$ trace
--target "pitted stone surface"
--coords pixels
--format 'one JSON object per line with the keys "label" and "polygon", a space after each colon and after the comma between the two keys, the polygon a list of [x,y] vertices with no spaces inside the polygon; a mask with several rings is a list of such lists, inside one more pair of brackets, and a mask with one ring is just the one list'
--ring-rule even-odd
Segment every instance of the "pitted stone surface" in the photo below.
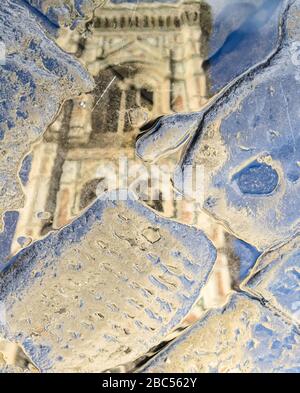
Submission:
{"label": "pitted stone surface", "polygon": [[[278,25],[287,2],[279,0],[254,0],[250,2],[246,0],[232,3],[221,0],[207,0],[206,2],[211,18],[211,26],[207,27],[208,43],[203,64],[208,80],[208,98],[214,96],[223,88],[230,84],[244,73],[270,56],[278,47],[280,39],[280,32]],[[137,154],[144,160],[150,162],[179,148],[193,136],[199,127],[206,109],[204,108],[199,112],[164,116],[153,125],[149,126],[149,132],[145,133],[137,142],[136,147]]]}
{"label": "pitted stone surface", "polygon": [[73,27],[79,21],[89,16],[95,8],[101,4],[101,0],[25,0],[34,7],[47,17],[51,22],[57,26],[69,26]]}
{"label": "pitted stone surface", "polygon": [[[162,117],[137,140],[136,152],[144,161],[152,162],[188,144],[174,178],[175,187],[182,192],[181,176],[188,167],[202,166],[205,171],[205,209],[238,237],[235,245],[241,258],[239,276],[244,279],[260,251],[264,251],[242,288],[245,293],[234,293],[223,308],[212,310],[147,366],[146,372],[300,372],[299,230],[300,138],[299,130],[300,50],[300,0],[282,1],[270,0],[239,1],[234,9],[218,0],[208,0],[215,22],[209,45],[210,51],[202,64],[209,79],[210,89],[208,96],[219,92],[200,112]],[[23,362],[14,365],[6,362],[0,349],[0,372],[35,371],[101,371],[135,361],[161,342],[187,316],[205,284],[216,260],[216,250],[204,233],[194,228],[161,218],[131,198],[123,202],[112,201],[112,194],[106,194],[68,226],[27,247],[12,259],[10,265],[0,276],[0,305],[5,307],[5,320],[0,317],[0,331],[4,341],[16,343],[24,350]],[[94,88],[93,80],[77,61],[54,44],[38,21],[51,22],[52,28],[76,26],[79,21],[88,19],[92,11],[101,1],[47,1],[31,0],[21,1],[4,0],[0,5],[0,37],[5,49],[5,58],[0,58],[1,101],[0,106],[0,137],[2,144],[0,167],[0,213],[21,207],[22,201],[21,184],[26,184],[30,167],[30,147],[53,119],[62,101]],[[0,234],[0,254],[7,257],[16,222],[16,212],[6,212],[4,217],[5,231]],[[288,7],[277,30],[281,6]]]}
{"label": "pitted stone surface", "polygon": [[299,21],[299,0],[289,8],[283,27],[283,40],[280,50],[266,63],[228,89],[220,99],[205,112],[201,127],[191,141],[180,168],[175,175],[175,184],[180,190],[182,174],[187,166],[202,166],[207,176],[203,186],[205,197],[204,208],[227,225],[237,236],[263,250],[293,235],[297,230],[299,222],[298,206],[299,204],[300,170],[298,153],[300,140],[299,128],[300,116],[297,104],[299,96],[300,68],[294,57],[297,53],[294,47],[295,40],[300,39],[293,27],[298,14]]}
{"label": "pitted stone surface", "polygon": [[188,332],[175,342],[148,365],[145,371],[162,373],[171,372],[183,373],[190,372],[208,372],[227,373],[231,372],[254,373],[264,372],[269,373],[279,373],[300,372],[300,337],[299,332],[294,325],[290,325],[258,302],[253,300],[242,294],[234,294],[227,305],[221,309],[212,310]]}
{"label": "pitted stone surface", "polygon": [[274,307],[275,309],[294,323],[300,325],[300,266],[299,262],[300,254],[300,248],[299,233],[287,243],[268,252],[260,257],[249,279],[243,285],[243,289],[250,292],[254,295],[261,298],[268,303],[269,307]]}
{"label": "pitted stone surface", "polygon": [[[109,195],[98,200],[79,218],[59,232],[50,235],[19,253],[13,262],[13,266],[1,275],[0,301],[4,303],[7,311],[7,330],[4,334],[6,338],[21,344],[36,366],[42,371],[101,371],[138,358],[160,342],[186,315],[198,297],[201,289],[205,283],[216,259],[216,250],[201,231],[159,217],[136,201],[112,202]],[[148,242],[142,233],[150,228],[156,233],[155,242]]]}
{"label": "pitted stone surface", "polygon": [[1,99],[0,106],[0,137],[2,147],[0,165],[0,214],[9,209],[15,209],[21,207],[23,198],[18,173],[24,156],[30,149],[33,142],[40,136],[47,126],[54,118],[63,100],[93,88],[93,81],[81,65],[71,56],[61,50],[46,34],[42,28],[37,22],[36,18],[21,1],[3,0],[0,5],[0,30],[1,44],[4,48],[3,57],[0,66]]}

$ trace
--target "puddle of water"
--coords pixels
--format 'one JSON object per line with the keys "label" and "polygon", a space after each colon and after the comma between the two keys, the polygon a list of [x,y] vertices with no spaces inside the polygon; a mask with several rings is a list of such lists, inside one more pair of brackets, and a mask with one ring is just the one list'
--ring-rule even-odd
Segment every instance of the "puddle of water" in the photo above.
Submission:
{"label": "puddle of water", "polygon": [[[238,287],[239,283],[253,265],[259,254],[257,250],[237,239],[219,223],[204,211],[199,201],[184,199],[174,191],[170,179],[186,141],[182,141],[174,152],[166,157],[159,157],[154,166],[145,165],[135,154],[136,139],[144,132],[143,125],[155,120],[160,116],[175,113],[199,111],[212,95],[231,79],[247,69],[249,62],[231,74],[216,81],[214,72],[237,50],[240,57],[240,45],[245,51],[250,33],[265,26],[266,15],[275,18],[279,1],[265,2],[241,2],[239,11],[243,15],[242,21],[230,34],[220,31],[220,26],[214,30],[214,13],[216,8],[204,2],[168,3],[151,2],[139,4],[111,3],[96,10],[93,19],[87,24],[84,33],[62,31],[56,42],[65,50],[76,55],[95,79],[96,87],[93,92],[65,102],[55,121],[27,155],[20,170],[20,176],[26,198],[24,206],[17,216],[5,217],[13,223],[15,231],[3,240],[5,247],[4,256],[11,256],[34,241],[64,226],[77,217],[103,192],[110,189],[129,187],[149,206],[162,216],[202,229],[213,242],[218,251],[215,267],[199,301],[183,322],[183,326],[191,326],[208,309],[224,304],[230,292]],[[154,243],[158,234],[146,233],[147,237]],[[219,14],[229,18],[229,7]],[[266,54],[270,49],[270,45],[264,48]],[[228,4],[237,10],[239,5]]]}
{"label": "puddle of water", "polygon": [[[26,197],[25,206],[20,212],[11,247],[11,255],[51,231],[56,230],[67,224],[89,206],[102,191],[112,188],[134,187],[135,192],[151,207],[162,215],[203,229],[220,252],[213,275],[207,288],[207,305],[224,303],[228,293],[239,281],[240,262],[234,244],[237,240],[202,210],[200,203],[182,199],[179,195],[175,195],[170,182],[171,175],[180,155],[176,153],[158,161],[156,184],[149,185],[150,180],[145,177],[146,168],[135,155],[135,142],[143,124],[164,114],[199,110],[207,101],[210,94],[208,77],[202,65],[208,54],[209,33],[212,29],[211,9],[207,4],[197,2],[174,4],[149,3],[137,4],[110,4],[96,10],[93,20],[87,24],[87,28],[81,35],[77,32],[62,32],[57,41],[64,50],[75,54],[95,78],[96,88],[93,92],[65,102],[55,122],[50,126],[41,140],[33,146],[32,151],[25,157],[20,173]],[[130,172],[124,185],[124,172]],[[116,183],[112,184],[112,177],[118,177]]]}

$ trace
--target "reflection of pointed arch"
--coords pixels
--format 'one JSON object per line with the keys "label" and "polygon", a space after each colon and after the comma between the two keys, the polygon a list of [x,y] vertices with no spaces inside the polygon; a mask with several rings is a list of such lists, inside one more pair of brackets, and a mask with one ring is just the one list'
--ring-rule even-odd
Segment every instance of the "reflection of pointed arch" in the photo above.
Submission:
{"label": "reflection of pointed arch", "polygon": [[[98,133],[117,132],[118,126],[118,121],[117,116],[116,109],[120,107],[121,95],[121,91],[117,83],[114,83],[114,79],[116,76],[112,67],[109,67],[101,72],[96,79],[98,93],[96,91],[96,95],[100,97],[93,111],[92,116],[92,133]],[[111,84],[110,88],[107,87]]]}
{"label": "reflection of pointed arch", "polygon": [[93,136],[100,133],[115,132],[126,132],[130,131],[134,128],[128,112],[138,108],[152,114],[154,107],[155,93],[161,84],[161,80],[154,70],[146,64],[129,62],[127,63],[108,67],[100,72],[96,78],[97,88],[98,90],[97,94],[100,98],[96,104],[92,116],[92,124]]}

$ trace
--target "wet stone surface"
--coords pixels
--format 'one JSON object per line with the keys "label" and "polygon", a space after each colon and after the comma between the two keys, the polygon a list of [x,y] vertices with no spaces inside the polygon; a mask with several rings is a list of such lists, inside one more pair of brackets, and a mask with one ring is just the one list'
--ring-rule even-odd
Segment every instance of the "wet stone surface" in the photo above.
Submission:
{"label": "wet stone surface", "polygon": [[299,330],[294,326],[287,323],[257,301],[249,299],[249,297],[241,294],[234,294],[227,305],[222,309],[211,311],[187,333],[175,342],[152,362],[144,371],[149,372],[173,372],[184,373],[188,372],[225,373],[231,372],[244,373],[259,373],[263,372],[270,373],[300,373],[300,341]]}
{"label": "wet stone surface", "polygon": [[0,300],[6,307],[8,330],[3,332],[5,338],[22,345],[40,371],[102,371],[136,359],[158,344],[186,315],[197,298],[216,260],[216,250],[201,231],[160,218],[139,203],[129,199],[124,203],[111,201],[109,195],[99,200],[79,218],[56,234],[52,234],[21,252],[15,259],[11,268],[1,275]]}
{"label": "wet stone surface", "polygon": [[[0,211],[2,221],[0,240],[0,372],[104,371],[191,372],[300,372],[299,300],[300,288],[299,252],[300,114],[298,107],[300,86],[300,0],[121,1],[82,0],[76,1],[3,0],[0,5]],[[200,173],[201,185],[194,193],[187,192],[184,179],[192,177],[191,170]],[[146,173],[157,173],[158,168],[161,178],[147,178]]]}
{"label": "wet stone surface", "polygon": [[87,19],[91,16],[92,12],[102,2],[93,0],[73,0],[69,1],[59,0],[48,0],[44,1],[36,0],[26,0],[29,4],[33,6],[45,16],[57,27],[62,26],[69,26],[74,28],[78,22],[85,18]]}
{"label": "wet stone surface", "polygon": [[[289,22],[297,13],[297,5],[293,5],[284,23],[282,43],[277,53],[267,62],[229,88],[223,96],[205,112],[203,123],[193,138],[184,157],[181,168],[175,175],[175,183],[180,188],[181,174],[186,166],[203,166],[207,174],[204,190],[206,203],[205,208],[222,221],[237,235],[260,249],[264,249],[291,236],[297,230],[299,218],[297,208],[298,204],[300,167],[298,161],[298,147],[299,141],[298,130],[300,121],[298,108],[299,88],[299,68],[291,55],[294,40],[289,37],[290,31]],[[243,220],[238,219],[243,215]]]}
{"label": "wet stone surface", "polygon": [[280,19],[282,1],[278,0],[238,1],[239,2],[227,1],[213,1],[207,1],[211,8],[213,27],[209,41],[209,50],[205,65],[210,80],[211,92],[212,96],[234,79],[265,58],[275,49],[279,34],[278,29],[278,23]]}
{"label": "wet stone surface", "polygon": [[67,98],[92,89],[93,85],[92,79],[75,59],[64,52],[47,36],[35,17],[22,2],[6,0],[1,2],[0,9],[0,31],[1,43],[5,50],[5,60],[0,67],[1,94],[0,111],[0,129],[1,149],[0,172],[0,212],[3,213],[7,209],[16,209],[22,206],[23,197],[18,177],[18,169],[25,153],[29,151],[31,145],[44,131],[46,126],[52,121],[62,101]]}
{"label": "wet stone surface", "polygon": [[262,298],[294,324],[300,325],[300,288],[299,281],[300,277],[299,256],[300,252],[299,241],[299,233],[287,243],[270,251],[261,257],[257,262],[249,279],[243,284],[243,288],[257,296]]}

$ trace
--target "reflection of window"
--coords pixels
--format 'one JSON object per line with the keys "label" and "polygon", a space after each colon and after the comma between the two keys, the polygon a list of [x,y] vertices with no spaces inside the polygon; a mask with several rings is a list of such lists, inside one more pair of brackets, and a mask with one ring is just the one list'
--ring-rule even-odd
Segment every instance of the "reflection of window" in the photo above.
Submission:
{"label": "reflection of window", "polygon": [[118,86],[118,85],[114,79],[116,76],[112,68],[109,68],[103,71],[102,71],[96,81],[97,85],[96,90],[96,98],[98,101],[96,105],[92,114],[92,127],[93,133],[117,132],[118,128],[118,112],[120,107],[121,95],[121,91]]}
{"label": "reflection of window", "polygon": [[107,191],[107,186],[104,178],[96,178],[85,184],[82,190],[80,197],[80,204],[79,209],[83,209],[93,202],[97,197],[97,191],[102,188],[102,192]]}
{"label": "reflection of window", "polygon": [[138,75],[140,80],[142,77],[141,69],[135,65],[129,64],[125,65],[110,67],[105,70],[101,71],[96,81],[97,85],[96,91],[97,103],[92,114],[92,124],[93,134],[111,132],[124,132],[131,131],[133,127],[129,114],[130,110],[141,108],[151,112],[153,108],[153,93],[148,86],[140,86],[134,79]]}
{"label": "reflection of window", "polygon": [[144,88],[142,88],[140,92],[141,98],[141,106],[145,107],[151,111],[153,107],[153,92]]}
{"label": "reflection of window", "polygon": [[130,110],[137,108],[145,108],[150,112],[153,107],[153,93],[145,88],[138,88],[134,85],[132,83],[129,87],[122,92],[124,98],[125,104],[125,110],[120,111],[119,117],[119,121],[123,124],[122,130],[125,132],[132,130],[132,125],[129,113]]}

